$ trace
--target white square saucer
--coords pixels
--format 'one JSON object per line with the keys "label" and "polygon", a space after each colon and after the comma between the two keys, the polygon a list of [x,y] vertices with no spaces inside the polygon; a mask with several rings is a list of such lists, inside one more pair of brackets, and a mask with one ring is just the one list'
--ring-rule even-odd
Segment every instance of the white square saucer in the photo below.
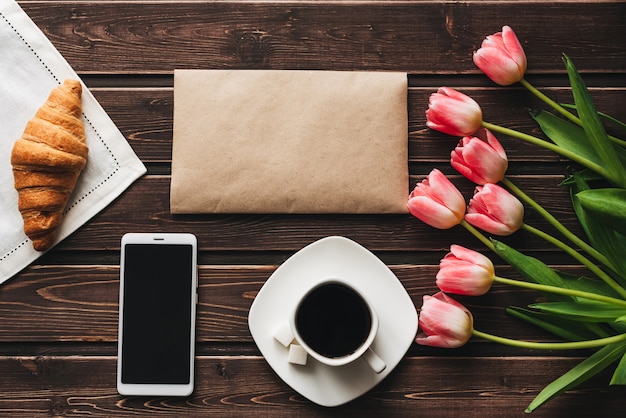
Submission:
{"label": "white square saucer", "polygon": [[[330,407],[344,404],[366,393],[386,377],[397,365],[406,353],[417,333],[418,319],[416,309],[404,287],[390,269],[379,259],[369,251],[355,242],[343,237],[332,236],[324,238],[305,247],[286,260],[268,279],[253,302],[249,314],[249,328],[255,342],[268,363],[281,379],[302,395],[317,404]],[[289,316],[300,297],[319,282],[330,277],[341,277],[347,280],[369,300],[377,311],[380,322],[377,336],[372,345],[373,350],[386,362],[386,369],[379,374],[374,373],[364,359],[359,359],[345,366],[333,367],[318,362],[310,356],[305,366],[288,363],[288,349],[273,337],[281,326],[289,323]]]}

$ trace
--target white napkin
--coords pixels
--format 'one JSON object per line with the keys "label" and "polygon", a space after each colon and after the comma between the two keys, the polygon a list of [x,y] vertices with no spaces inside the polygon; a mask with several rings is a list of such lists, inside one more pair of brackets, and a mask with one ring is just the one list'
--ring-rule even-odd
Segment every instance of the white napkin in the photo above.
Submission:
{"label": "white napkin", "polygon": [[[14,143],[22,134],[27,122],[45,101],[51,90],[68,78],[80,79],[52,44],[14,0],[0,0],[0,283],[4,282],[43,254],[34,250],[32,244],[23,231],[23,222],[17,207],[17,193],[14,188],[10,155]],[[89,150],[88,161],[69,202],[55,244],[76,230],[108,205],[139,177],[145,173],[146,169],[128,144],[126,140],[87,88],[83,85],[83,117]]]}

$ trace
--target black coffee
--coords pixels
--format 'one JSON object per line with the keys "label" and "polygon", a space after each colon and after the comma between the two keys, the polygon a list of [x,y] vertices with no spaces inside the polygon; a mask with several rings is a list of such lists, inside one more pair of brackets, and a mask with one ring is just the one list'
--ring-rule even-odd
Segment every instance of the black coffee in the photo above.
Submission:
{"label": "black coffee", "polygon": [[369,335],[372,321],[368,308],[364,300],[350,288],[336,283],[329,283],[314,289],[302,302],[296,314],[296,326],[304,342],[321,355],[332,358],[341,357],[352,354],[363,344]]}

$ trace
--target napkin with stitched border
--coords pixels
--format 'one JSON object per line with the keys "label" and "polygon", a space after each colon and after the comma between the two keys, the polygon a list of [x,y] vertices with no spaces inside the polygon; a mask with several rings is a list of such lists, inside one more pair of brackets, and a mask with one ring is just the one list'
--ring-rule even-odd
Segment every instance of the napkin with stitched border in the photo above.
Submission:
{"label": "napkin with stitched border", "polygon": [[[68,78],[80,79],[76,73],[42,32],[14,0],[0,0],[0,215],[0,283],[6,281],[38,258],[42,253],[34,250],[32,244],[23,231],[23,221],[17,207],[18,194],[13,185],[13,177],[10,156],[13,144],[22,134],[27,122],[45,101],[51,90]],[[56,238],[55,244],[79,228],[109,204],[147,170],[133,151],[126,140],[87,88],[83,85],[83,118],[89,150],[88,161],[69,202]]]}

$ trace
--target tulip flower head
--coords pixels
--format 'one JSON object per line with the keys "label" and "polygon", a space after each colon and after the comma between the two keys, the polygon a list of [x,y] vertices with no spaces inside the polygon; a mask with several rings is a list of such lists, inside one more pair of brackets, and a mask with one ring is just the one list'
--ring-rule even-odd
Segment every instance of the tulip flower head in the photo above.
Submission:
{"label": "tulip flower head", "polygon": [[427,126],[432,129],[454,136],[465,136],[474,134],[481,126],[482,120],[482,111],[478,103],[468,96],[451,88],[444,87],[440,87],[436,93],[431,94],[429,101],[429,106],[426,112]]}
{"label": "tulip flower head", "polygon": [[503,26],[502,31],[488,36],[483,41],[480,48],[473,53],[473,60],[476,66],[488,76],[491,80],[500,85],[505,86],[510,85],[521,80],[524,76],[527,66],[527,60],[523,49],[514,31],[508,26]]}
{"label": "tulip flower head", "polygon": [[458,245],[451,245],[450,251],[440,262],[440,269],[436,277],[436,283],[440,290],[449,293],[471,296],[478,296],[483,295],[488,292],[494,280],[495,274],[495,270],[493,264],[489,258],[477,252]]}
{"label": "tulip flower head", "polygon": [[465,219],[469,223],[474,226],[494,235],[505,236],[509,235],[517,231],[523,224],[524,208],[521,202],[505,189],[495,184],[488,183],[483,186],[476,186],[474,195],[470,201]]}
{"label": "tulip flower head", "polygon": [[508,161],[507,156],[503,148],[495,136],[488,129],[482,128],[477,132],[477,136],[467,136],[462,138],[457,146],[451,153],[451,164],[457,171],[476,184],[483,185],[487,183],[496,183],[500,181],[504,178],[508,165]]}
{"label": "tulip flower head", "polygon": [[429,225],[439,229],[448,229],[460,223],[463,219],[466,209],[466,203],[463,196],[459,191],[447,178],[440,170],[433,169],[426,179],[416,185],[409,197],[407,204],[408,209],[411,214]]}
{"label": "tulip flower head", "polygon": [[470,311],[462,305],[441,291],[433,296],[423,296],[423,303],[419,317],[419,327],[421,331],[417,336],[415,340],[417,344],[436,347],[447,348],[456,348],[462,346],[468,341],[472,334],[473,328],[473,317]]}

